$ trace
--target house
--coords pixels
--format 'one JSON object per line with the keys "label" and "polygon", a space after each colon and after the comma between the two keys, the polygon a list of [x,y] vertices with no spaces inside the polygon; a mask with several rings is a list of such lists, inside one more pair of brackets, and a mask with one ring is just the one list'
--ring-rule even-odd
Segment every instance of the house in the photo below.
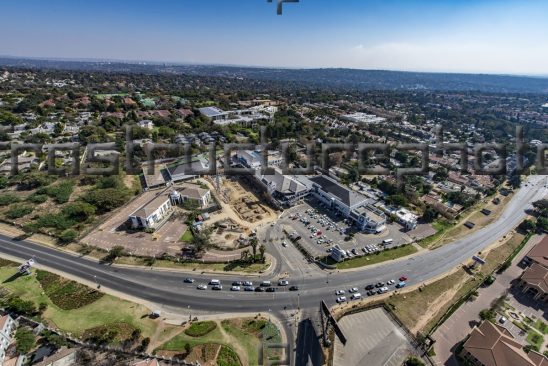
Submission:
{"label": "house", "polygon": [[522,289],[522,292],[529,294],[536,300],[542,302],[548,302],[548,236],[545,236],[540,242],[531,249],[524,259],[524,263],[530,266],[522,273],[522,274],[517,285]]}
{"label": "house", "polygon": [[138,122],[138,126],[142,128],[145,128],[151,130],[154,128],[154,124],[153,121],[149,120],[142,120]]}
{"label": "house", "polygon": [[526,353],[523,349],[521,344],[515,340],[511,333],[504,327],[485,320],[479,327],[475,327],[467,340],[464,344],[460,356],[473,365],[482,366],[548,366],[548,359],[544,356],[533,351]]}
{"label": "house", "polygon": [[132,228],[136,229],[140,228],[149,229],[158,229],[171,215],[173,205],[169,196],[164,194],[162,192],[151,200],[142,206],[130,215],[129,218]]}
{"label": "house", "polygon": [[416,228],[417,227],[417,223],[418,217],[405,208],[399,208],[395,213],[396,220],[406,229],[408,230],[412,230]]}
{"label": "house", "polygon": [[224,111],[217,107],[205,107],[203,108],[199,108],[199,112],[206,117],[214,121],[214,122],[226,120],[228,117],[228,113]]}
{"label": "house", "polygon": [[34,366],[70,366],[76,364],[76,358],[77,350],[64,347],[61,347],[58,351],[39,362],[34,364]]}
{"label": "house", "polygon": [[140,361],[139,361],[131,365],[134,366],[160,366],[160,363],[155,359],[148,359]]}
{"label": "house", "polygon": [[211,199],[211,194],[210,190],[202,188],[200,186],[192,184],[184,184],[174,188],[178,188],[170,193],[172,200],[173,204],[183,204],[188,201],[196,203],[198,208],[203,208],[207,207]]}
{"label": "house", "polygon": [[16,322],[11,316],[6,314],[0,317],[0,365],[3,364],[4,359],[6,355],[6,351],[12,341],[12,337],[14,332],[16,328]]}

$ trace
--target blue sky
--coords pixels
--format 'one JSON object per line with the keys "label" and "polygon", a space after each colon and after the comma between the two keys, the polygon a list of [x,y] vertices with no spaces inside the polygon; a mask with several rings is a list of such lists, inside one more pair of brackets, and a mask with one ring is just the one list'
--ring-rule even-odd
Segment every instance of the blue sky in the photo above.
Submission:
{"label": "blue sky", "polygon": [[302,0],[297,4],[285,4],[283,16],[276,15],[276,1],[260,0],[1,0],[0,9],[0,55],[66,58],[84,58],[294,67],[346,67],[368,69],[535,74],[548,75],[548,1],[536,0]]}

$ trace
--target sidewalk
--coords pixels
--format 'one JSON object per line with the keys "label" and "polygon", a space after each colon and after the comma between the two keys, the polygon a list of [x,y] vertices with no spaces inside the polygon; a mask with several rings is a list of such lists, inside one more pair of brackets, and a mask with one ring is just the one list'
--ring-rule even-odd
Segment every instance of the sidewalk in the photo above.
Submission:
{"label": "sidewalk", "polygon": [[510,287],[513,280],[521,275],[523,269],[518,267],[517,265],[528,251],[542,239],[542,236],[535,235],[529,241],[518,255],[514,259],[511,266],[504,272],[496,277],[495,283],[485,288],[480,287],[478,290],[479,295],[474,301],[463,303],[434,333],[432,338],[436,341],[434,348],[436,354],[433,359],[437,365],[459,366],[453,355],[453,351],[457,344],[463,340],[480,321],[479,312],[483,309],[490,308],[493,301],[498,298],[504,295]]}

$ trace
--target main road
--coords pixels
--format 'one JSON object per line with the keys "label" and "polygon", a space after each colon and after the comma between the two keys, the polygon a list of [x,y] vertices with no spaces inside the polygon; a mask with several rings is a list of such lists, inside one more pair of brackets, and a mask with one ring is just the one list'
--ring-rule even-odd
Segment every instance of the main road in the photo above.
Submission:
{"label": "main road", "polygon": [[[274,293],[230,292],[230,283],[235,280],[242,280],[242,277],[219,275],[225,286],[223,291],[200,291],[195,288],[197,283],[208,283],[212,276],[195,275],[196,282],[192,285],[183,283],[184,274],[143,268],[130,268],[107,265],[23,240],[18,241],[0,234],[0,253],[25,260],[32,257],[41,265],[87,281],[96,281],[104,287],[140,299],[157,304],[182,309],[190,308],[206,312],[263,312],[302,308],[316,308],[321,300],[325,300],[328,304],[333,303],[335,290],[341,288],[357,287],[362,290],[368,284],[399,277],[403,275],[409,278],[408,284],[413,285],[444,274],[467,260],[505,235],[523,220],[526,210],[532,207],[530,203],[545,197],[547,192],[544,177],[530,177],[509,203],[497,221],[461,239],[434,250],[425,252],[411,257],[353,271],[334,272],[328,277],[319,271],[310,271],[308,276],[304,275],[301,267],[291,281],[301,289],[297,292],[279,291]],[[266,277],[257,280],[259,281],[271,279]],[[284,257],[277,253],[278,260]]]}

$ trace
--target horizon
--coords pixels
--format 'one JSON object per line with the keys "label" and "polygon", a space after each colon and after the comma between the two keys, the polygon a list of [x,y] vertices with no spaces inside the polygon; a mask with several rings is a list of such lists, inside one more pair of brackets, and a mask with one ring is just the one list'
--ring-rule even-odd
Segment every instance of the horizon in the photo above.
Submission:
{"label": "horizon", "polygon": [[84,60],[108,60],[112,62],[158,63],[292,69],[342,69],[443,73],[508,75],[542,77],[548,76],[548,50],[543,39],[548,30],[543,14],[548,10],[548,4],[539,0],[529,2],[484,0],[366,1],[350,0],[342,4],[327,0],[306,1],[284,5],[283,16],[276,15],[275,4],[257,0],[245,0],[228,3],[220,0],[186,1],[161,0],[157,1],[135,0],[130,4],[99,0],[87,5],[84,13],[79,1],[58,0],[50,5],[37,0],[29,0],[24,3],[9,0],[1,6],[0,31],[11,36],[0,39],[0,53],[16,58]]}

